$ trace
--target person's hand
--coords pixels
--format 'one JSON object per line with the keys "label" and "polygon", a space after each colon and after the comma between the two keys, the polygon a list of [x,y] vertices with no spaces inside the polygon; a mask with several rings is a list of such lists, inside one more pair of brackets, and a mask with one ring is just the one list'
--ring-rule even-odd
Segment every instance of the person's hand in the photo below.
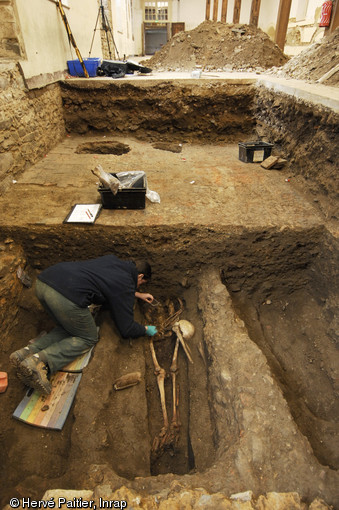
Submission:
{"label": "person's hand", "polygon": [[135,296],[140,299],[143,300],[148,303],[152,303],[154,299],[154,298],[151,294],[147,293],[143,293],[135,292]]}
{"label": "person's hand", "polygon": [[149,336],[153,336],[158,332],[156,327],[151,325],[147,325],[149,326],[145,326],[146,330],[146,334]]}

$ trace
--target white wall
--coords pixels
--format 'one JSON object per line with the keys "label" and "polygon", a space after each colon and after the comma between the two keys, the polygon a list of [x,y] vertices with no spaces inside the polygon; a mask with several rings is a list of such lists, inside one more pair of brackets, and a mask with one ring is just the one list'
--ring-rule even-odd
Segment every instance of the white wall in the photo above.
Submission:
{"label": "white wall", "polygon": [[[241,4],[240,17],[239,23],[242,24],[247,24],[249,23],[251,7],[251,1],[245,0],[243,0]],[[262,5],[261,8],[262,10]]]}
{"label": "white wall", "polygon": [[194,2],[187,0],[173,0],[172,4],[173,12],[177,11],[178,15],[173,21],[181,22],[185,22],[185,30],[191,30],[197,26],[203,21],[205,20],[206,2],[205,0],[194,0]]}
{"label": "white wall", "polygon": [[290,15],[290,21],[288,27],[288,34],[293,33],[299,36],[301,45],[297,46],[294,42],[291,46],[286,45],[285,48],[286,53],[290,55],[294,55],[299,53],[305,49],[305,45],[312,44],[313,42],[321,40],[324,35],[324,28],[319,27],[318,23],[320,18],[321,8],[324,0],[292,0]]}
{"label": "white wall", "polygon": [[274,42],[275,37],[277,17],[278,17],[279,3],[278,1],[273,2],[269,0],[265,0],[261,2],[260,14],[259,15],[258,25],[264,32],[268,34]]}
{"label": "white wall", "polygon": [[[73,46],[71,51],[65,27],[55,2],[48,0],[16,0],[17,9],[22,36],[24,43],[27,59],[20,63],[26,79],[30,79],[34,77],[41,77],[36,81],[42,85],[53,79],[46,77],[63,71],[67,69],[67,60],[77,59]],[[96,21],[98,9],[97,0],[69,0],[70,8],[64,8],[74,38],[83,59],[88,57]],[[101,44],[99,32],[95,37],[91,57],[101,57]]]}
{"label": "white wall", "polygon": [[133,42],[131,45],[131,49],[128,54],[132,56],[135,55],[142,55],[143,51],[142,43],[143,39],[142,33],[143,15],[143,5],[141,0],[133,0],[132,5],[132,23],[133,37],[134,35]]}
{"label": "white wall", "polygon": [[[296,18],[296,21],[304,21],[306,20],[312,23],[319,21],[319,16],[322,4],[323,4],[324,0],[292,0],[290,15],[290,18]],[[303,13],[306,16],[302,16]]]}
{"label": "white wall", "polygon": [[134,53],[133,15],[132,16],[131,0],[112,0],[112,29],[116,46],[119,54],[120,59]]}
{"label": "white wall", "polygon": [[[186,30],[191,30],[205,20],[206,0],[173,0],[173,13],[178,13],[173,21],[181,21],[185,22]],[[272,39],[274,38],[276,21],[277,19],[279,4],[278,0],[261,0],[260,14],[258,24],[260,28],[269,34]],[[242,0],[241,6],[239,23],[244,24],[249,24],[252,0]],[[228,0],[227,9],[226,22],[232,24],[233,22],[234,0]],[[219,0],[218,5],[218,20],[221,20],[221,14],[222,2]],[[210,19],[213,19],[213,0],[211,0]]]}

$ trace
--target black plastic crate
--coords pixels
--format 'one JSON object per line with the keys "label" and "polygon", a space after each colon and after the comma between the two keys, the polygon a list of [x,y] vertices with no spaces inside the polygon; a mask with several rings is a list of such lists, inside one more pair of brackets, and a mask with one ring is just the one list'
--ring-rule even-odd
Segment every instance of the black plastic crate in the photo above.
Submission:
{"label": "black plastic crate", "polygon": [[247,163],[262,162],[271,155],[272,148],[274,147],[274,144],[266,142],[259,141],[247,142],[239,143],[239,159],[244,162]]}
{"label": "black plastic crate", "polygon": [[[101,198],[103,208],[110,209],[145,209],[145,204],[147,183],[146,180],[146,175],[140,177],[133,187],[119,189],[116,195],[113,194],[109,188],[105,188],[101,183],[98,188]],[[110,174],[116,177],[115,172]]]}

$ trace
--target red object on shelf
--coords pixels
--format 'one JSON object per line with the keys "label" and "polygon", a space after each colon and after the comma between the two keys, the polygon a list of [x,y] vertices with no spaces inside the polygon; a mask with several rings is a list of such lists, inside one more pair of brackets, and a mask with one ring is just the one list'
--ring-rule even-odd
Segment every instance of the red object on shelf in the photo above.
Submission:
{"label": "red object on shelf", "polygon": [[319,27],[327,27],[330,25],[330,21],[332,9],[333,4],[331,0],[326,0],[323,4],[321,10],[320,20],[319,23]]}
{"label": "red object on shelf", "polygon": [[0,393],[4,393],[6,391],[8,384],[8,377],[6,372],[0,372]]}

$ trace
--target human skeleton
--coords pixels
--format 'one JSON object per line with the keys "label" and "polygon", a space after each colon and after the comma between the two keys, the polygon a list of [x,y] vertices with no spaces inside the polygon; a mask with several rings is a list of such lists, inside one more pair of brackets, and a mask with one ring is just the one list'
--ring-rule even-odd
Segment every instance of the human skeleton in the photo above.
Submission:
{"label": "human skeleton", "polygon": [[157,379],[157,383],[160,395],[162,413],[163,417],[163,426],[159,434],[153,441],[152,452],[158,454],[167,448],[176,444],[178,437],[180,426],[178,411],[179,399],[179,387],[177,386],[178,358],[178,354],[180,343],[183,348],[186,355],[190,362],[193,363],[190,348],[186,342],[194,335],[195,330],[193,324],[184,319],[178,320],[183,310],[183,305],[180,299],[180,309],[168,317],[160,331],[160,333],[170,329],[176,334],[176,341],[170,369],[172,384],[172,419],[170,424],[166,407],[165,388],[164,384],[166,373],[165,369],[160,366],[155,353],[153,337],[150,337],[150,349],[155,370],[154,372]]}

